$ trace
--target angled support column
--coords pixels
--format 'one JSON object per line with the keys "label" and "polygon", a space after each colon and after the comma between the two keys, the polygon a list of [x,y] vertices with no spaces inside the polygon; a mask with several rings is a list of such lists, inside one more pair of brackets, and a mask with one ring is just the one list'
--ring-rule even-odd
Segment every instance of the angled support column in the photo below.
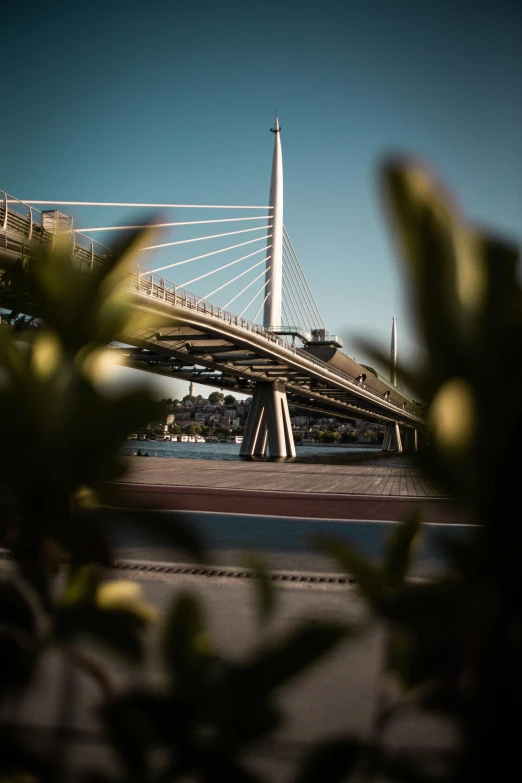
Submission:
{"label": "angled support column", "polygon": [[398,423],[392,424],[386,424],[386,428],[382,448],[383,451],[396,451],[400,453],[403,451],[402,440],[399,425]]}
{"label": "angled support column", "polygon": [[296,454],[284,384],[280,381],[272,382],[258,382],[255,388],[240,451],[240,456],[265,456],[268,450],[270,457],[275,458],[295,457]]}
{"label": "angled support column", "polygon": [[418,452],[418,430],[414,428],[407,428],[404,432],[404,447],[407,451]]}

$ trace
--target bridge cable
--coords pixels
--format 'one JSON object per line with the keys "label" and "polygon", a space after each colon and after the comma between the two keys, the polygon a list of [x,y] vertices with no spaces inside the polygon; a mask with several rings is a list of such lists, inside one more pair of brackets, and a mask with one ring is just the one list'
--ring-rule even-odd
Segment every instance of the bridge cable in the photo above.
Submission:
{"label": "bridge cable", "polygon": [[[302,272],[303,278],[310,295],[311,300],[313,304],[321,325],[325,328],[324,322],[310,287],[303,272]],[[289,235],[287,231],[285,226],[283,224],[283,229],[284,235],[290,247],[291,252],[295,258],[299,268],[302,271],[302,268],[296,253]]]}
{"label": "bridge cable", "polygon": [[309,299],[313,303],[315,311],[321,322],[323,320],[314,298],[301,264],[285,226],[283,226],[284,238],[285,243],[292,257],[295,261],[296,266],[300,273],[303,283],[307,290]]}
{"label": "bridge cable", "polygon": [[261,304],[252,321],[254,324],[260,312],[267,300],[270,294],[268,292]]}
{"label": "bridge cable", "polygon": [[253,228],[237,230],[231,232],[227,232],[219,234],[205,236],[174,241],[166,243],[144,247],[140,249],[143,251],[151,250],[163,247],[173,246],[211,239],[257,231],[271,228],[271,224]]}
{"label": "bridge cable", "polygon": [[303,310],[307,312],[310,323],[309,329],[311,329],[315,319],[312,308],[311,309],[309,298],[307,299],[306,292],[303,288],[302,283],[299,276],[299,272],[296,268],[295,263],[292,258],[287,247],[284,247],[284,253],[287,264],[288,273],[292,278],[295,284],[297,295],[303,306]]}
{"label": "bridge cable", "polygon": [[283,281],[284,285],[282,289],[282,301],[285,301],[287,305],[289,314],[293,320],[288,326],[296,325],[300,328],[306,328],[306,325],[303,325],[302,320],[296,309],[294,299],[292,298],[290,290],[287,287],[285,278],[283,275]]}
{"label": "bridge cable", "polygon": [[[305,322],[305,324],[308,320],[308,330],[311,330],[311,324],[314,320],[310,312],[302,298],[296,279],[295,279],[293,270],[288,256],[283,246],[283,257],[287,262],[285,266],[286,275],[288,282],[292,281],[291,285],[295,298],[296,304],[299,308]],[[302,304],[302,310],[300,309]]]}
{"label": "bridge cable", "polygon": [[[241,295],[257,281],[267,271],[271,269],[271,266],[269,266],[259,275],[246,286],[238,293],[228,302],[223,306],[222,310],[228,310],[228,307]],[[273,256],[267,256],[266,260],[270,259]]]}
{"label": "bridge cable", "polygon": [[[229,285],[233,282],[259,266],[260,264],[265,263],[266,259],[262,259],[262,260],[258,262],[251,267],[230,280],[226,282],[222,285],[208,294],[202,297],[203,299],[207,300],[216,293],[220,291]],[[259,277],[265,272],[263,271]]]}
{"label": "bridge cable", "polygon": [[290,326],[297,326],[302,329],[306,331],[306,327],[301,323],[301,320],[298,315],[297,315],[293,306],[293,302],[287,296],[285,289],[282,289],[282,302],[285,302],[288,308],[290,315],[293,319],[293,323],[287,324]]}
{"label": "bridge cable", "polygon": [[212,205],[190,204],[172,204],[150,203],[116,202],[94,202],[70,201],[23,200],[12,199],[13,203],[20,202],[29,205],[39,204],[46,205],[76,206],[117,207],[161,208],[188,208],[223,209],[257,209],[272,210],[273,206],[255,206],[233,205]]}
{"label": "bridge cable", "polygon": [[271,278],[269,278],[261,287],[247,305],[238,316],[240,319],[263,290],[268,284],[270,282]]}
{"label": "bridge cable", "polygon": [[[313,305],[310,298],[307,294],[302,282],[299,270],[293,263],[290,268],[291,268],[297,280],[295,284],[306,303],[306,308],[311,324],[318,328],[322,323],[322,317],[314,312]],[[304,303],[302,307],[305,307]]]}
{"label": "bridge cable", "polygon": [[183,283],[179,284],[179,287],[185,288],[187,286],[191,284],[209,276],[249,258],[261,252],[265,252],[266,248],[264,245],[263,247],[238,259],[221,266],[197,277]]}
{"label": "bridge cable", "polygon": [[267,239],[272,237],[272,233],[271,234],[231,246],[217,250],[181,261],[166,265],[149,271],[155,273],[181,265],[197,260],[240,247],[259,241]]}
{"label": "bridge cable", "polygon": [[117,230],[128,230],[157,228],[192,225],[209,224],[228,222],[263,220],[269,219],[270,216],[257,216],[253,217],[230,218],[224,219],[202,220],[191,221],[173,222],[147,224],[139,225],[113,226],[99,227],[93,227],[77,229],[73,229],[73,233],[97,232]]}
{"label": "bridge cable", "polygon": [[[288,327],[292,325],[289,319],[288,320],[288,316],[283,300],[282,302],[282,310],[284,318],[285,320],[286,318],[286,326]],[[283,325],[285,325],[285,321],[283,321]]]}

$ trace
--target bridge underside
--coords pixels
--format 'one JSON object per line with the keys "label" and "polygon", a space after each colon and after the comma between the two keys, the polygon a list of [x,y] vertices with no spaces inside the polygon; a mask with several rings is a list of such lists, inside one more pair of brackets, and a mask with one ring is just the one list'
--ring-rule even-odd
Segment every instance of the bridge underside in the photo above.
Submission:
{"label": "bridge underside", "polygon": [[[146,286],[136,277],[136,288],[132,284],[134,308],[147,314],[149,326],[123,336],[127,345],[113,348],[121,364],[169,377],[174,377],[244,394],[253,394],[256,387],[275,384],[274,389],[281,390],[289,405],[351,421],[361,420],[399,426],[413,430],[423,425],[422,419],[416,415],[415,404],[395,388],[384,385],[380,379],[363,376],[363,366],[355,364],[348,375],[339,372],[335,365],[305,352],[292,350],[276,337],[244,328],[234,316],[224,321],[210,306],[180,302],[175,294],[172,301],[165,301],[165,290],[157,286]],[[0,287],[0,306],[31,316],[39,316],[30,301],[22,292]],[[349,375],[357,371],[361,373],[362,383]],[[288,455],[292,454],[293,442],[286,447]],[[278,453],[283,448],[273,446]]]}

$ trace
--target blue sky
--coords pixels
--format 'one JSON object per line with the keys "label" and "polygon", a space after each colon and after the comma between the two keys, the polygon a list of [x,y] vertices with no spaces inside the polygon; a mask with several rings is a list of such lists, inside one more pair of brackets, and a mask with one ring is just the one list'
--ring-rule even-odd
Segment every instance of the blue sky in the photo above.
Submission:
{"label": "blue sky", "polygon": [[[412,355],[415,339],[399,273],[380,208],[376,180],[378,162],[391,151],[410,152],[431,162],[454,191],[469,217],[520,241],[522,209],[522,12],[519,2],[495,2],[349,2],[207,2],[130,2],[11,5],[3,22],[3,115],[0,131],[2,158],[0,188],[20,198],[74,200],[226,204],[267,204],[273,139],[269,132],[276,107],[282,128],[286,225],[328,328],[343,335],[346,352],[365,360],[351,345],[359,334],[388,347],[392,315],[398,315],[399,354]],[[75,225],[101,225],[134,220],[134,210],[74,212]],[[173,397],[186,390],[182,384],[164,381],[160,389]],[[128,370],[121,376],[130,382],[137,374]]]}

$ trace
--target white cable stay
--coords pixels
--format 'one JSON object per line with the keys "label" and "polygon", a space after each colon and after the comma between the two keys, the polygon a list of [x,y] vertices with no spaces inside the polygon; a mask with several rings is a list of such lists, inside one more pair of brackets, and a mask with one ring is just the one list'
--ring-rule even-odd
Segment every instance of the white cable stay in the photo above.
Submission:
{"label": "white cable stay", "polygon": [[148,203],[122,202],[98,202],[76,201],[58,201],[36,200],[22,200],[14,199],[13,201],[18,201],[30,205],[38,204],[45,205],[72,206],[123,207],[158,208],[195,208],[218,209],[265,209],[272,210],[271,206],[218,205],[184,204]]}
{"label": "white cable stay", "polygon": [[289,325],[297,326],[302,329],[306,330],[306,327],[302,325],[301,319],[298,315],[293,308],[291,301],[289,301],[286,295],[286,291],[282,290],[282,302],[286,305],[289,316]]}
{"label": "white cable stay", "polygon": [[289,318],[284,304],[282,300],[282,310],[284,318],[283,325],[284,326],[286,325],[287,327],[291,326],[295,326],[297,324],[292,324]]}
{"label": "white cable stay", "polygon": [[264,215],[262,216],[256,216],[236,218],[202,220],[158,223],[153,223],[138,225],[115,226],[95,227],[77,229],[73,229],[73,233],[100,232],[106,231],[129,230],[143,229],[160,228],[168,227],[219,223],[261,220],[265,220],[269,217]]}
{"label": "white cable stay", "polygon": [[294,294],[296,298],[296,302],[301,303],[303,311],[306,315],[305,322],[308,318],[308,329],[310,330],[315,319],[313,312],[310,307],[310,303],[306,301],[306,291],[304,291],[299,279],[299,273],[297,269],[295,269],[295,262],[293,262],[288,250],[283,243],[283,253],[286,263],[285,267],[288,279],[293,281],[293,285]]}
{"label": "white cable stay", "polygon": [[284,284],[285,280],[283,276],[282,299],[282,303],[284,302],[288,308],[286,313],[289,313],[291,320],[289,323],[291,325],[297,325],[302,327],[301,321],[295,310],[294,304],[292,298],[291,300],[287,294],[286,289]]}
{"label": "white cable stay", "polygon": [[293,302],[286,296],[286,291],[283,287],[282,292],[282,300],[287,306],[291,317],[294,323],[289,323],[289,325],[295,325],[301,328],[304,328],[300,318],[297,314],[293,306]]}
{"label": "white cable stay", "polygon": [[306,307],[302,300],[301,296],[293,275],[292,269],[288,260],[285,249],[283,247],[283,257],[286,262],[283,266],[283,279],[288,289],[289,300],[295,305],[303,320],[304,325],[310,330],[310,314],[306,312]]}
{"label": "white cable stay", "polygon": [[261,304],[253,319],[252,318],[252,323],[256,323],[255,322],[268,298],[270,294],[268,292]]}
{"label": "white cable stay", "polygon": [[190,243],[234,235],[267,229],[271,228],[271,224],[268,225],[245,229],[242,229],[218,234],[175,241],[149,246],[142,248],[143,251],[151,250],[159,248],[167,247]]}
{"label": "white cable stay", "polygon": [[318,307],[312,292],[302,268],[296,253],[289,235],[287,231],[285,226],[283,224],[283,234],[286,239],[292,253],[295,259],[302,274],[312,302],[316,313],[323,328],[325,328],[324,322],[321,315]]}
{"label": "white cable stay", "polygon": [[283,283],[284,289],[288,296],[289,303],[291,304],[295,314],[299,313],[305,327],[308,331],[310,328],[310,318],[302,302],[298,291],[295,290],[288,268],[283,267]]}
{"label": "white cable stay", "polygon": [[[229,306],[247,290],[264,274],[272,268],[269,266],[264,270],[246,286],[229,301],[223,307],[224,310],[228,310]],[[270,259],[272,256],[270,255],[266,257],[265,261]]]}
{"label": "white cable stay", "polygon": [[257,292],[247,305],[239,315],[238,317],[242,317],[243,315],[244,314],[259,295],[268,284],[270,282],[271,278],[269,278],[262,286]]}
{"label": "white cable stay", "polygon": [[[211,299],[209,298],[229,285],[236,280],[243,276],[257,267],[261,264],[266,262],[266,258],[265,258],[255,264],[248,269],[238,275],[225,283],[213,291],[204,296],[203,299],[207,300]],[[261,274],[265,273],[263,271]]]}
{"label": "white cable stay", "polygon": [[142,274],[155,273],[184,264],[230,250],[272,237],[272,233],[263,237],[261,237],[221,249],[215,250],[205,254],[187,259],[183,261],[177,262],[154,269]]}
{"label": "white cable stay", "polygon": [[262,247],[234,261],[228,263],[216,269],[210,271],[184,283],[180,284],[180,287],[186,288],[189,285],[200,280],[218,272],[230,266],[234,265],[255,255],[261,252],[263,252],[268,248]]}

